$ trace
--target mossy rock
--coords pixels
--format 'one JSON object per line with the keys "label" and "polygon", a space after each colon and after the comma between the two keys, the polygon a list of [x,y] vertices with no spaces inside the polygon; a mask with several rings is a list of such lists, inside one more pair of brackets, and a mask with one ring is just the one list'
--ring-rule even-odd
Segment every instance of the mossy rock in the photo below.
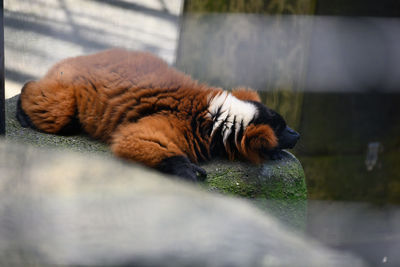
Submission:
{"label": "mossy rock", "polygon": [[[241,197],[249,198],[258,205],[269,210],[277,211],[278,216],[283,211],[284,216],[289,223],[292,221],[293,203],[301,203],[300,208],[295,211],[297,217],[305,218],[305,212],[307,193],[303,169],[300,163],[292,154],[285,152],[282,160],[276,161],[269,161],[260,165],[254,165],[242,162],[233,162],[225,160],[214,160],[203,165],[208,174],[207,179],[204,184],[208,190]],[[31,144],[38,147],[49,147],[89,153],[93,153],[107,155],[111,157],[112,155],[108,147],[104,144],[95,140],[84,134],[69,136],[62,136],[43,133],[37,131],[29,128],[22,128],[19,124],[15,117],[16,105],[18,96],[6,100],[6,137],[8,140],[20,143]],[[271,210],[271,203],[279,203],[279,205],[273,205]],[[295,225],[299,224],[296,219]],[[303,224],[303,219],[299,221]]]}
{"label": "mossy rock", "polygon": [[251,198],[279,199],[292,200],[305,200],[307,192],[304,180],[304,173],[300,163],[293,155],[288,152],[284,151],[282,160],[274,161],[269,161],[260,165],[254,165],[242,162],[231,162],[224,160],[214,160],[202,166],[208,171],[208,176],[206,182],[210,189],[227,194],[233,194],[239,196]]}
{"label": "mossy rock", "polygon": [[257,206],[275,215],[287,224],[297,229],[304,229],[305,223],[307,204],[307,191],[303,169],[299,161],[291,154],[285,151],[282,160],[274,161],[269,161],[263,164],[257,166],[242,162],[231,162],[224,160],[216,159],[202,166],[207,171],[208,175],[205,184],[209,190],[219,192],[224,194],[238,196],[248,198]]}

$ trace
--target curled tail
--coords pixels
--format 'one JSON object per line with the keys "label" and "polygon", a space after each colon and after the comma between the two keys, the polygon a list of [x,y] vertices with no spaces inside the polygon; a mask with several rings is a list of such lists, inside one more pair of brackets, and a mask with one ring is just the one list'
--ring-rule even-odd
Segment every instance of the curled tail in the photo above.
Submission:
{"label": "curled tail", "polygon": [[50,82],[42,81],[37,82],[27,82],[22,89],[18,100],[16,114],[17,119],[23,128],[30,127],[44,132],[51,133],[61,134],[65,135],[72,134],[79,132],[81,128],[78,120],[76,117],[76,108],[75,99],[72,88],[65,88],[55,81]]}

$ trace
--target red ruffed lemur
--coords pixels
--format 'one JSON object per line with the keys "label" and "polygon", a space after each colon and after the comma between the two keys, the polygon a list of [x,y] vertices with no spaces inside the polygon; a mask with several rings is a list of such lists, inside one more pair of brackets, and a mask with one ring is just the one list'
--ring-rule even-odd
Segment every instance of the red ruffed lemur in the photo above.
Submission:
{"label": "red ruffed lemur", "polygon": [[23,127],[32,127],[47,133],[63,134],[75,129],[82,129],[92,137],[109,143],[114,154],[120,157],[144,164],[165,173],[172,174],[191,180],[196,180],[198,174],[205,176],[205,171],[195,164],[201,161],[208,160],[217,155],[224,155],[231,159],[244,159],[254,163],[259,163],[267,158],[274,159],[279,158],[280,149],[293,148],[299,138],[299,134],[287,126],[285,121],[279,114],[263,105],[257,93],[246,89],[238,89],[231,92],[199,83],[152,54],[144,52],[133,52],[120,49],[113,49],[95,54],[65,59],[52,67],[41,80],[28,82],[23,86],[17,107],[17,118]]}

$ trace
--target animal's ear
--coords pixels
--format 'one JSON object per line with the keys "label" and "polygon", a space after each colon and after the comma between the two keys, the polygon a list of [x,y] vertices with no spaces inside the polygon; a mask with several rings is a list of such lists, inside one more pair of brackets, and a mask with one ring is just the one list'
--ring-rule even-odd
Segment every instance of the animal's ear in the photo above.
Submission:
{"label": "animal's ear", "polygon": [[241,153],[249,160],[255,163],[260,163],[263,159],[267,152],[277,147],[278,143],[278,139],[273,130],[269,125],[261,124],[263,125],[251,125],[247,127],[242,138],[240,146],[241,148]]}
{"label": "animal's ear", "polygon": [[251,89],[247,88],[240,87],[238,88],[233,89],[232,94],[232,95],[241,100],[248,100],[252,101],[261,102],[261,100],[259,94],[255,91]]}

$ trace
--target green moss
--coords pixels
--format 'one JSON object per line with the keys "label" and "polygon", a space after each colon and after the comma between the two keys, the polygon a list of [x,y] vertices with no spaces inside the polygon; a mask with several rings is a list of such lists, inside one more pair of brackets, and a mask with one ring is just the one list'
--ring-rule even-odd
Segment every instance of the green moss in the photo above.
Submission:
{"label": "green moss", "polygon": [[227,194],[232,194],[238,196],[250,198],[255,198],[259,193],[259,189],[254,181],[243,181],[243,172],[238,170],[230,169],[224,169],[226,170],[217,171],[209,174],[205,184],[212,190],[218,191]]}
{"label": "green moss", "polygon": [[263,185],[262,191],[268,199],[275,199],[298,200],[305,200],[307,197],[307,190],[305,182],[305,178],[303,170],[299,162],[293,161],[286,161],[285,164],[281,164],[269,169],[273,172],[269,176],[269,178]]}
{"label": "green moss", "polygon": [[280,161],[270,161],[257,166],[240,162],[236,162],[232,163],[224,160],[216,160],[203,166],[209,174],[205,183],[211,190],[243,197],[252,198],[276,199],[283,200],[305,200],[307,197],[307,191],[303,169],[299,161],[289,153]]}
{"label": "green moss", "polygon": [[264,185],[262,191],[266,198],[271,199],[286,199],[291,200],[306,199],[307,190],[304,181],[300,179],[297,179],[290,183],[286,183],[282,181],[278,181],[267,184],[269,185]]}
{"label": "green moss", "polygon": [[303,169],[299,161],[288,152],[281,161],[269,161],[261,165],[256,166],[240,162],[228,162],[224,160],[215,160],[203,166],[209,174],[204,184],[206,189],[229,195],[238,196],[246,198],[259,208],[267,213],[272,214],[288,225],[298,230],[304,231],[306,223],[307,199],[307,191]]}

